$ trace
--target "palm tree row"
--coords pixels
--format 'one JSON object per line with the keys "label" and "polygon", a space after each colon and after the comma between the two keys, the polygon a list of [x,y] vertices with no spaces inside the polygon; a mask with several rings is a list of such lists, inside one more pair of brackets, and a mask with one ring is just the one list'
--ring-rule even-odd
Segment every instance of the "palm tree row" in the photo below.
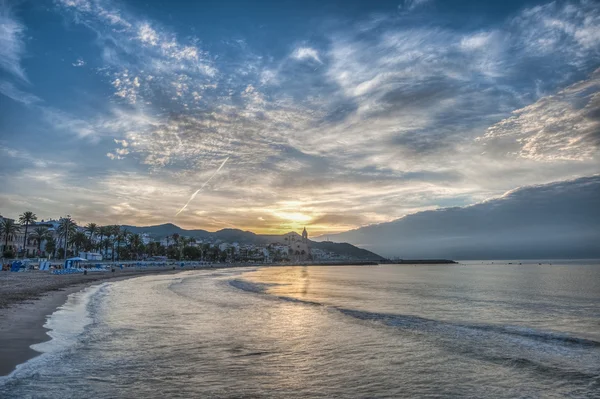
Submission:
{"label": "palm tree row", "polygon": [[20,227],[24,226],[24,238],[23,247],[26,247],[28,236],[35,241],[39,253],[42,245],[45,241],[45,251],[49,256],[54,257],[58,251],[59,258],[67,258],[71,248],[76,255],[81,251],[100,251],[105,258],[110,254],[112,260],[138,260],[154,256],[166,256],[172,259],[177,259],[217,261],[232,257],[227,251],[222,251],[215,247],[205,244],[199,247],[195,245],[196,239],[183,237],[176,233],[166,237],[166,247],[159,242],[144,243],[140,234],[131,233],[117,225],[100,226],[95,223],[88,223],[83,229],[79,228],[76,222],[68,215],[60,219],[54,236],[48,228],[41,226],[34,227],[30,234],[29,227],[35,224],[37,217],[33,212],[28,211],[19,216],[19,224],[9,219],[3,219],[0,225],[0,232],[4,237],[4,248],[7,248],[10,236],[15,236],[19,231]]}

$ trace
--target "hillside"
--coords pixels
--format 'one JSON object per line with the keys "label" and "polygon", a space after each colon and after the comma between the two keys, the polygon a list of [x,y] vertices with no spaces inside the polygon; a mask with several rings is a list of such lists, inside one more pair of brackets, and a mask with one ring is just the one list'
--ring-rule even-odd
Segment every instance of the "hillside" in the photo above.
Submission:
{"label": "hillside", "polygon": [[[266,245],[277,242],[284,243],[283,235],[259,235],[249,231],[244,231],[237,229],[224,229],[214,232],[199,229],[193,230],[187,230],[175,225],[171,223],[151,226],[135,226],[127,225],[121,226],[131,232],[140,234],[145,233],[154,239],[159,240],[167,236],[171,236],[177,234],[198,239],[204,239],[221,240],[227,242],[237,242],[241,244]],[[312,246],[319,249],[362,260],[379,260],[384,258],[374,253],[347,243],[325,242],[310,241]],[[299,237],[301,235],[294,233]]]}

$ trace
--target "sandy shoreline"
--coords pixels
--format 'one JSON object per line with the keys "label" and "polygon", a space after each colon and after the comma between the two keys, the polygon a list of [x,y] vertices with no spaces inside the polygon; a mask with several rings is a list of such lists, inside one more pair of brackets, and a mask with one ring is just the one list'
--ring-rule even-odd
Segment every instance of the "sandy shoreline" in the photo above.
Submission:
{"label": "sandy shoreline", "polygon": [[[122,270],[117,268],[114,273],[110,272],[64,275],[52,275],[47,272],[33,271],[22,273],[0,272],[0,376],[5,376],[9,374],[20,364],[41,354],[29,346],[50,340],[44,327],[47,317],[65,303],[69,294],[79,291],[89,286],[107,281],[115,281],[147,275],[163,273],[178,273],[182,271],[245,267],[265,267],[294,266],[285,264],[270,264],[266,265],[244,264],[228,264],[199,267],[176,267],[174,271],[172,266],[164,267],[150,267],[139,269],[130,268]],[[358,265],[371,264],[373,262],[354,262]],[[334,265],[339,263],[330,263]]]}
{"label": "sandy shoreline", "polygon": [[48,340],[47,329],[43,327],[48,316],[65,303],[69,294],[79,291],[89,286],[107,281],[115,281],[147,275],[162,273],[177,273],[183,271],[190,270],[190,268],[172,270],[164,267],[132,270],[118,270],[114,273],[84,274],[58,276],[50,275],[46,272],[11,273],[5,272],[0,272],[0,376],[5,376],[9,374],[20,364],[41,354],[29,347]]}

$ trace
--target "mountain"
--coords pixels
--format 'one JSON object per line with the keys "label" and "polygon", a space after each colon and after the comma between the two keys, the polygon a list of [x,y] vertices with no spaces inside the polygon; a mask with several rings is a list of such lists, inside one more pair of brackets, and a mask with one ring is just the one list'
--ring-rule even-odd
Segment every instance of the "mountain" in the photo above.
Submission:
{"label": "mountain", "polygon": [[[245,231],[237,229],[224,229],[214,232],[199,229],[195,230],[187,230],[170,223],[158,225],[137,227],[137,226],[125,225],[121,227],[131,232],[140,234],[145,233],[151,237],[158,240],[174,234],[201,239],[221,240],[225,242],[237,242],[241,244],[266,245],[277,242],[284,243],[284,235],[259,235],[249,231]],[[374,253],[347,243],[321,242],[311,241],[311,245],[316,248],[362,260],[380,260],[384,258]],[[300,237],[298,233],[291,233]]]}
{"label": "mountain", "polygon": [[328,237],[333,240],[347,242],[389,257],[414,258],[487,259],[600,258],[600,175],[516,189],[508,192],[501,197],[470,206],[450,208],[415,213],[391,222],[368,226]]}
{"label": "mountain", "polygon": [[385,259],[385,258],[372,252],[347,243],[340,243],[328,241],[317,242],[315,241],[311,241],[311,247],[323,250],[328,252],[332,252],[353,257],[353,258],[361,260],[373,260],[377,261]]}
{"label": "mountain", "polygon": [[209,237],[210,233],[204,230],[185,230],[171,223],[158,225],[137,227],[137,226],[126,225],[120,226],[124,229],[128,230],[129,232],[138,234],[145,233],[155,239],[159,239],[176,234],[197,238],[205,238]]}

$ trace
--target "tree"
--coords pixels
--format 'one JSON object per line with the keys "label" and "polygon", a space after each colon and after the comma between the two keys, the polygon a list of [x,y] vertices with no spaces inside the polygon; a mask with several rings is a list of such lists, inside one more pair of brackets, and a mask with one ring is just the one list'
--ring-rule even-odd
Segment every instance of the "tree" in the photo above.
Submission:
{"label": "tree", "polygon": [[13,220],[7,219],[3,219],[0,227],[3,235],[4,235],[5,239],[4,248],[3,247],[3,252],[7,250],[9,237],[11,235],[15,235],[18,231],[19,227]]}
{"label": "tree", "polygon": [[70,216],[71,215],[67,215],[67,216],[60,219],[58,229],[59,238],[64,238],[64,255],[66,259],[68,252],[67,247],[70,237],[75,234],[76,230],[76,224]]}
{"label": "tree", "polygon": [[[104,249],[103,259],[106,256],[108,249],[112,244],[112,241],[110,237],[108,235],[101,243]],[[114,261],[114,258],[113,259]]]}
{"label": "tree", "polygon": [[197,260],[201,258],[201,250],[197,247],[187,246],[183,248],[183,258],[187,260]]}
{"label": "tree", "polygon": [[[127,230],[123,230],[122,232],[120,226],[116,225],[112,227],[112,231],[114,238],[113,243],[116,242],[117,246],[116,250],[117,252],[117,256],[120,260],[119,252],[120,252],[121,241],[122,242],[126,241],[126,238],[129,234]],[[115,255],[115,251],[113,246],[113,251],[112,258],[114,262]]]}
{"label": "tree", "polygon": [[120,245],[121,236],[121,231],[120,226],[116,225],[112,225],[111,227],[110,225],[110,234],[112,238],[112,260],[114,263],[115,257],[115,249],[114,244],[117,243],[117,250]]}
{"label": "tree", "polygon": [[85,229],[89,234],[90,241],[93,242],[93,238],[95,233],[98,231],[98,225],[97,227],[96,223],[88,223],[85,228]]}
{"label": "tree", "polygon": [[166,253],[168,258],[170,259],[174,259],[179,260],[180,258],[180,253],[178,249],[174,246],[170,246],[167,250]]}
{"label": "tree", "polygon": [[33,223],[37,220],[37,216],[32,212],[31,211],[27,211],[20,215],[19,220],[20,224],[24,224],[25,226],[23,248],[25,252],[25,257],[27,254],[26,244],[28,232],[28,226]]}
{"label": "tree", "polygon": [[110,226],[102,226],[98,228],[98,233],[100,236],[100,238],[98,246],[99,249],[105,248],[104,256],[106,256],[106,254],[108,247],[105,243],[105,237],[108,238],[111,234]]}
{"label": "tree", "polygon": [[53,238],[49,237],[47,240],[45,248],[46,252],[49,256],[53,258],[56,250],[56,240]]}
{"label": "tree", "polygon": [[84,232],[79,231],[74,233],[69,240],[69,244],[75,247],[75,251],[76,255],[78,255],[81,248],[86,246],[89,240],[87,236]]}
{"label": "tree", "polygon": [[41,227],[36,227],[32,233],[31,234],[31,238],[32,238],[36,241],[38,250],[38,253],[41,252],[41,245],[42,241],[47,240],[51,237],[49,232],[47,228],[43,227],[39,226]]}
{"label": "tree", "polygon": [[139,258],[140,250],[143,244],[141,237],[139,234],[130,234],[128,238],[128,240],[130,248],[131,253],[135,255],[137,261]]}

